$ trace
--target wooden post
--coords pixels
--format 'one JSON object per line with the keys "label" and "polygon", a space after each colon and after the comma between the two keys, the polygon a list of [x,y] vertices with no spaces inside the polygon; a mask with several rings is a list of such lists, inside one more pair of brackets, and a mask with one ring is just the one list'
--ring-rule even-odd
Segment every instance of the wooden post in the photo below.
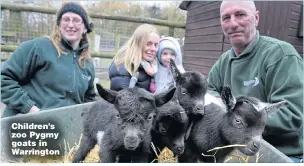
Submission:
{"label": "wooden post", "polygon": [[[113,58],[115,54],[115,52],[113,53],[104,53],[97,51],[98,52],[94,51],[91,51],[91,56],[94,57],[104,58],[109,59],[113,59]],[[12,52],[19,46],[12,45],[1,45],[1,52]],[[10,57],[5,56],[7,57],[1,56],[1,60],[4,61],[8,59]]]}
{"label": "wooden post", "polygon": [[174,37],[174,28],[173,27],[169,27],[169,36]]}
{"label": "wooden post", "polygon": [[11,27],[15,28],[11,31],[15,31],[16,33],[16,34],[15,38],[17,39],[17,43],[20,44],[21,40],[20,42],[20,38],[22,34],[22,25],[21,12],[17,11],[10,11],[9,18],[9,19],[14,21],[11,23]]}
{"label": "wooden post", "polygon": [[[89,12],[88,14],[90,17],[91,18],[103,19],[110,20],[116,20],[129,22],[138,23],[146,23],[156,25],[166,26],[170,26],[176,28],[185,28],[185,23],[178,22],[166,20],[153,19],[149,18],[134,17],[124,16],[111,16],[98,13],[93,13]],[[55,8],[41,7],[25,5],[10,3],[2,3],[0,7],[1,7],[2,11],[4,9],[8,9],[12,11],[34,12],[40,13],[51,14],[56,14],[56,11],[59,10]]]}
{"label": "wooden post", "polygon": [[88,33],[89,41],[89,46],[90,44],[89,49],[92,53],[93,52],[95,48],[95,31],[92,31],[89,35]]}
{"label": "wooden post", "polygon": [[116,35],[115,40],[115,52],[117,52],[119,50],[120,46],[120,34],[116,34],[115,37]]}

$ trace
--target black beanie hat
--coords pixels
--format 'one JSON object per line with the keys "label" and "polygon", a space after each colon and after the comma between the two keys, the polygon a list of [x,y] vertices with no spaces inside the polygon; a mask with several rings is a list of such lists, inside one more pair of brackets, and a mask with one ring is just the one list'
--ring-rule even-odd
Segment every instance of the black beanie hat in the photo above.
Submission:
{"label": "black beanie hat", "polygon": [[60,23],[61,18],[64,13],[68,12],[72,12],[79,15],[83,20],[85,26],[87,30],[87,34],[88,33],[92,32],[94,26],[93,23],[89,23],[88,16],[86,12],[83,7],[82,7],[78,4],[73,2],[69,2],[65,4],[64,4],[59,11],[57,15],[57,25],[61,24]]}

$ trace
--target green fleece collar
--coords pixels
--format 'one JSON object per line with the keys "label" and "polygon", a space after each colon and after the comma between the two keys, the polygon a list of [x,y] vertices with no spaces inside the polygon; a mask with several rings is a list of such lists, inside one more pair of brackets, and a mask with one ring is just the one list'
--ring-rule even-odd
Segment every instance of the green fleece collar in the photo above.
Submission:
{"label": "green fleece collar", "polygon": [[245,49],[240,55],[236,56],[235,52],[234,52],[233,48],[231,48],[230,55],[231,58],[236,59],[242,59],[246,57],[250,57],[250,55],[254,55],[252,53],[258,43],[260,37],[259,36],[259,32],[258,29],[256,35],[254,39]]}
{"label": "green fleece collar", "polygon": [[79,47],[77,49],[73,50],[72,43],[71,45],[70,41],[63,37],[61,41],[62,46],[61,47],[65,52],[67,51],[71,52],[73,51],[77,53],[78,54],[80,54],[83,50],[84,49],[88,48],[89,47],[89,43],[87,41],[81,40],[79,44]]}

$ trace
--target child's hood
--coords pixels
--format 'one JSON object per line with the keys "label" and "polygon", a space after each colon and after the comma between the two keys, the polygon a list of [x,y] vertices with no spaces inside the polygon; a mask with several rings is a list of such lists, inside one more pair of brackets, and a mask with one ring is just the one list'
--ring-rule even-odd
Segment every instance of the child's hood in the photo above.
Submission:
{"label": "child's hood", "polygon": [[174,51],[176,55],[176,59],[175,62],[177,66],[182,66],[182,56],[179,42],[174,38],[172,37],[163,37],[165,38],[160,39],[158,46],[159,48],[157,54],[158,61],[161,62],[161,54],[164,49],[168,49],[168,48]]}

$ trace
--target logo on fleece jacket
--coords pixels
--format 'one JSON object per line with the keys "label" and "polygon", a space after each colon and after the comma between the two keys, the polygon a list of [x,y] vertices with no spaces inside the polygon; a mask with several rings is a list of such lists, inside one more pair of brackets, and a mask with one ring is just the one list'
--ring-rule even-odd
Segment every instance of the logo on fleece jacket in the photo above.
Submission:
{"label": "logo on fleece jacket", "polygon": [[254,80],[243,81],[243,85],[245,86],[249,86],[252,85],[252,87],[257,86],[259,83],[259,79],[256,77],[254,77]]}
{"label": "logo on fleece jacket", "polygon": [[82,78],[89,81],[91,80],[91,76],[87,76],[83,74],[82,73]]}

